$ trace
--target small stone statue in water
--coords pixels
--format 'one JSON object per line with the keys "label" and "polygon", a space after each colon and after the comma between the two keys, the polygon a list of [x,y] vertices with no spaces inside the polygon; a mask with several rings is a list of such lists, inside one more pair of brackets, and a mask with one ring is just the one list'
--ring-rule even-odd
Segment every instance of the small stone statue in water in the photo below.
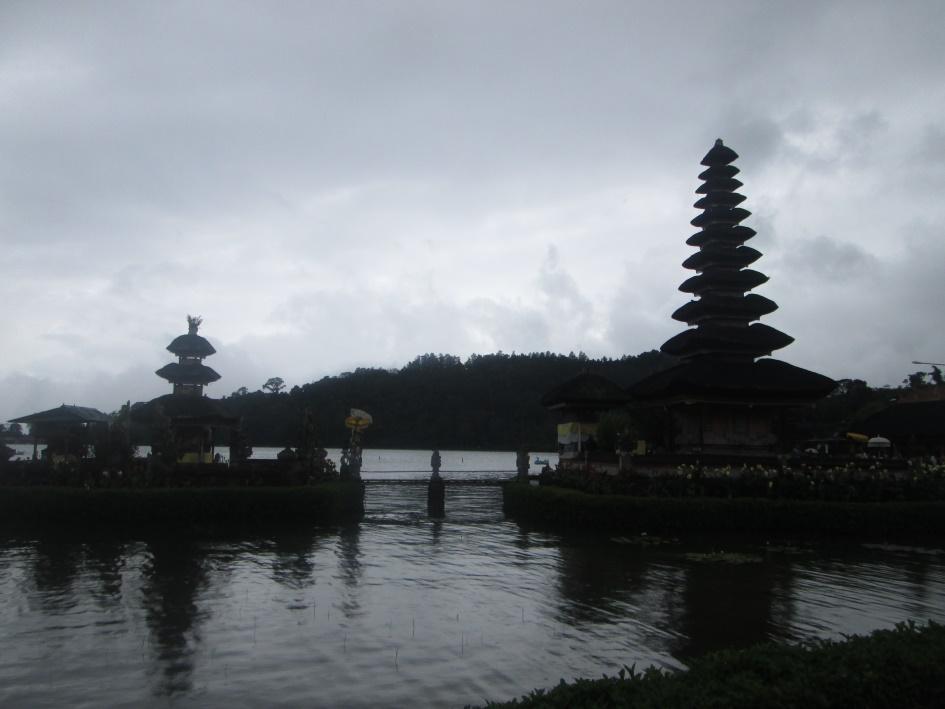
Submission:
{"label": "small stone statue in water", "polygon": [[518,450],[516,456],[516,466],[518,479],[527,481],[528,479],[530,467],[529,451],[523,447]]}
{"label": "small stone statue in water", "polygon": [[441,465],[441,457],[438,449],[434,449],[431,458],[432,475],[428,484],[428,496],[427,501],[428,515],[433,518],[443,518],[445,515],[445,484],[439,473]]}

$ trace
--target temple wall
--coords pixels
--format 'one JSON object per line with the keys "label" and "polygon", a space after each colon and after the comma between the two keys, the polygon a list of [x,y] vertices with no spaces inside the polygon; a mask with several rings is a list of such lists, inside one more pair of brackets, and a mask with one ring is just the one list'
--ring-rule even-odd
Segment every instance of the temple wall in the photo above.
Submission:
{"label": "temple wall", "polygon": [[706,407],[702,412],[697,405],[676,410],[676,435],[675,442],[678,450],[693,450],[715,448],[767,449],[777,445],[778,440],[775,430],[776,411],[752,407]]}

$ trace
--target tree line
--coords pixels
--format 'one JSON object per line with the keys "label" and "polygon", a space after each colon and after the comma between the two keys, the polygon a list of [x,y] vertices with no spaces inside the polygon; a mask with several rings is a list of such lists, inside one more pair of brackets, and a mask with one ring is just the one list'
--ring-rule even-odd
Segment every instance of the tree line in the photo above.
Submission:
{"label": "tree line", "polygon": [[[351,407],[367,410],[375,419],[364,440],[369,448],[385,448],[515,450],[522,446],[534,451],[556,449],[556,417],[539,403],[544,394],[585,369],[605,376],[624,387],[676,363],[675,359],[654,350],[624,357],[591,359],[583,353],[557,354],[551,353],[471,355],[466,361],[449,354],[423,354],[400,369],[360,368],[289,389],[281,377],[271,377],[254,392],[243,386],[221,400],[228,414],[242,419],[240,438],[252,446],[300,446],[305,439],[326,447],[343,447],[350,436],[343,423]],[[897,400],[918,396],[942,385],[942,373],[935,366],[931,371],[910,373],[899,387],[871,387],[862,379],[840,379],[834,392],[814,405],[789,411],[789,424],[794,441],[859,431],[858,423]],[[657,411],[628,411],[605,416],[598,434],[609,442],[627,427],[640,437],[650,439],[663,427]],[[133,436],[137,444],[150,443],[151,432],[141,428]],[[226,445],[225,433],[217,445]]]}
{"label": "tree line", "polygon": [[370,412],[375,420],[365,437],[369,447],[514,450],[523,444],[532,450],[554,450],[556,446],[556,422],[552,413],[541,407],[540,398],[554,387],[587,368],[625,386],[673,364],[675,360],[654,350],[617,359],[590,359],[583,353],[565,355],[549,353],[472,355],[464,361],[449,354],[423,354],[400,369],[362,368],[286,390],[280,377],[270,378],[260,391],[251,392],[242,387],[223,399],[229,413],[242,418],[244,430],[254,445],[297,445],[304,412],[310,410],[323,445],[340,448],[349,436],[343,422],[352,406]]}

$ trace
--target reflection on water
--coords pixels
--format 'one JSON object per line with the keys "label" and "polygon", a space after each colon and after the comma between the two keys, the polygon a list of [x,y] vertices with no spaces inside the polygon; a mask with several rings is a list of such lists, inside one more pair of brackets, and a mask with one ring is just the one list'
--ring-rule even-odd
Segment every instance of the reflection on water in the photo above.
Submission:
{"label": "reflection on water", "polygon": [[123,539],[58,534],[0,540],[0,706],[47,706],[459,706],[512,697],[560,679],[614,673],[623,665],[681,667],[691,658],[716,648],[743,646],[768,639],[792,640],[864,632],[909,618],[945,620],[945,557],[941,549],[859,545],[807,547],[700,538],[657,544],[600,536],[551,534],[504,520],[497,487],[449,486],[445,521],[426,519],[424,486],[369,484],[364,522],[336,529],[270,529],[249,538],[224,534],[196,539],[173,531]]}
{"label": "reflection on water", "polygon": [[159,675],[153,691],[157,694],[175,694],[192,689],[193,656],[200,643],[199,624],[209,617],[209,609],[198,606],[198,598],[208,583],[207,559],[199,545],[190,540],[172,536],[168,538],[152,539],[147,542],[144,562],[141,567],[142,584],[141,593],[146,622],[150,633],[150,649],[155,661],[155,670]]}
{"label": "reflection on water", "polygon": [[729,647],[742,647],[771,639],[778,640],[785,639],[782,629],[791,627],[792,617],[790,598],[792,564],[775,559],[760,558],[729,563],[725,561],[696,561],[689,564],[686,569],[678,620],[680,640],[674,649],[677,655],[686,658]]}

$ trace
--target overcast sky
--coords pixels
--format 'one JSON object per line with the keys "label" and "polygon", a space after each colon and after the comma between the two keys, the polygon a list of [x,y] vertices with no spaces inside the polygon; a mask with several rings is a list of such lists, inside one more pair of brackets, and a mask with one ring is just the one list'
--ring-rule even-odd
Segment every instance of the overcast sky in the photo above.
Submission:
{"label": "overcast sky", "polygon": [[683,269],[701,158],[718,136],[737,151],[760,260],[753,266],[771,278],[756,291],[781,305],[762,321],[797,338],[776,357],[836,377],[859,377],[874,385],[900,382],[918,360],[945,361],[945,1],[925,2],[587,2],[414,2],[4,2],[0,3],[0,297],[0,420],[68,402],[114,411],[124,400],[144,400],[171,390],[152,372],[173,359],[164,347],[186,328],[187,313],[204,316],[202,332],[219,351],[206,362],[223,376],[206,391],[216,397],[279,375],[291,386],[364,366],[400,367],[420,353],[575,352],[616,357],[654,349],[685,327],[669,317],[688,298],[677,286],[692,273]]}

